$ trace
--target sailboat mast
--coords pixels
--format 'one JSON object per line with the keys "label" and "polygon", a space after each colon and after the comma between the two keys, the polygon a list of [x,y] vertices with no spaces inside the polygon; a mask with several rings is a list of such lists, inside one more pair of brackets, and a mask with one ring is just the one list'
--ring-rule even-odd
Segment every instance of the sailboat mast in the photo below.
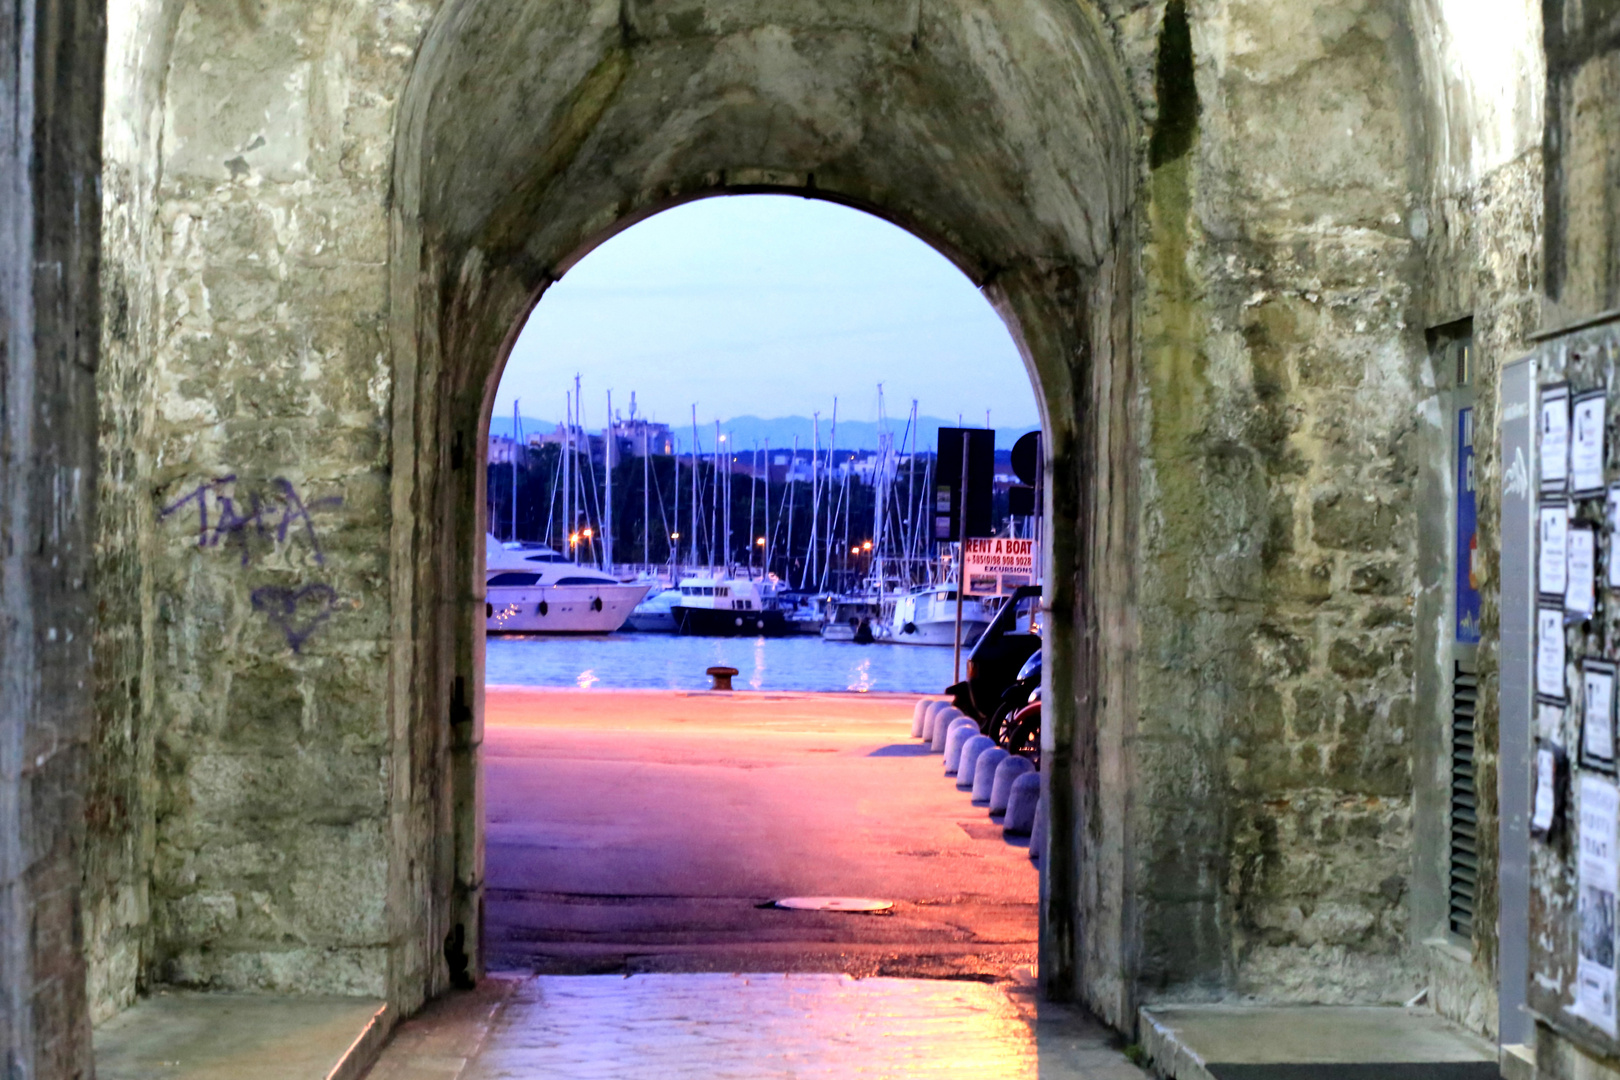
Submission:
{"label": "sailboat mast", "polygon": [[615,447],[614,422],[611,400],[611,389],[606,393],[607,415],[604,437],[605,477],[605,498],[602,523],[605,569],[610,573],[613,565],[613,502],[612,483]]}
{"label": "sailboat mast", "polygon": [[[829,492],[826,546],[826,554],[822,568],[822,579],[825,584],[830,568],[832,546],[836,541],[837,502]],[[830,486],[833,481],[833,470],[836,453],[836,436],[838,400],[835,396],[833,403],[827,464],[827,481]]]}
{"label": "sailboat mast", "polygon": [[764,495],[763,499],[764,523],[764,537],[766,541],[762,555],[763,561],[763,577],[769,579],[770,565],[774,537],[771,531],[769,482],[771,465],[768,437],[764,443]]}
{"label": "sailboat mast", "polygon": [[878,452],[874,482],[873,567],[879,598],[883,591],[883,549],[887,490],[885,483],[887,451],[892,442],[892,436],[884,432],[883,387],[878,383]]}
{"label": "sailboat mast", "polygon": [[[644,421],[642,425],[643,439],[643,520],[642,524],[643,540],[643,566],[650,569],[650,459],[648,426]],[[632,409],[632,419],[634,414]]]}
{"label": "sailboat mast", "polygon": [[807,584],[818,580],[816,574],[819,521],[819,506],[820,492],[818,467],[819,455],[819,410],[813,414],[814,423],[812,455],[811,462],[812,504],[810,518],[810,535],[808,540],[805,565],[801,574],[801,588]]}
{"label": "sailboat mast", "polygon": [[517,442],[519,426],[519,400],[514,398],[514,419],[510,458],[511,470],[511,487],[512,491],[510,519],[511,523],[510,540],[517,541],[517,490],[518,478],[517,455]]}
{"label": "sailboat mast", "polygon": [[563,517],[562,538],[565,545],[565,553],[572,558],[576,555],[573,535],[575,526],[572,485],[573,481],[572,438],[573,409],[571,393],[565,390],[565,415],[563,425],[563,438],[560,446],[562,453],[563,485]]}
{"label": "sailboat mast", "polygon": [[916,496],[915,471],[917,438],[918,408],[917,399],[913,399],[909,426],[912,434],[912,446],[908,461],[908,482],[907,486],[906,535],[904,539],[905,574],[908,587],[913,584],[913,560],[915,551],[917,530],[917,515],[915,511]]}
{"label": "sailboat mast", "polygon": [[699,478],[698,474],[699,442],[695,402],[692,406],[692,428],[694,443],[691,457],[692,467],[692,544],[691,544],[693,567],[701,565],[701,560],[698,544],[699,504]]}
{"label": "sailboat mast", "polygon": [[797,462],[798,436],[794,435],[793,450],[785,477],[788,501],[787,518],[786,561],[784,579],[791,582],[791,565],[793,550],[793,541],[795,500],[794,496],[796,486],[794,478]]}

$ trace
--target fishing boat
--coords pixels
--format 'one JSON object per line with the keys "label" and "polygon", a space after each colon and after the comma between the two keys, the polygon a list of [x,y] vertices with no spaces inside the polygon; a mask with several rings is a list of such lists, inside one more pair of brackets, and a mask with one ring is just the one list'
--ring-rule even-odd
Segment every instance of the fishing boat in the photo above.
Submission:
{"label": "fishing boat", "polygon": [[549,547],[533,542],[505,544],[486,534],[486,631],[493,633],[610,633],[620,629],[654,584],[647,581],[627,583],[591,567],[577,565]]}
{"label": "fishing boat", "polygon": [[[892,610],[885,622],[887,633],[882,639],[895,644],[954,646],[956,639],[957,591],[952,583],[915,589],[898,597],[893,603]],[[965,648],[974,645],[992,621],[994,610],[984,601],[974,596],[964,596],[962,603],[962,643]]]}
{"label": "fishing boat", "polygon": [[679,596],[670,609],[678,634],[701,636],[783,636],[791,632],[784,612],[765,598],[757,580],[716,575],[682,578],[679,584]]}

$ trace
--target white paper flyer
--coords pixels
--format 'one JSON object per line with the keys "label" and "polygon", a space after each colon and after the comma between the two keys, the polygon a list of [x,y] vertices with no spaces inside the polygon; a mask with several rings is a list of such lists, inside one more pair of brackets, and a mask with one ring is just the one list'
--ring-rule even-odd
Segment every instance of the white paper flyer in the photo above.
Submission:
{"label": "white paper flyer", "polygon": [[1569,508],[1567,501],[1541,504],[1538,513],[1539,554],[1538,573],[1538,592],[1547,597],[1562,597],[1567,586],[1568,556]]}
{"label": "white paper flyer", "polygon": [[1600,493],[1605,481],[1605,391],[1599,390],[1581,394],[1574,402],[1570,454],[1570,486],[1576,494],[1594,495]]}
{"label": "white paper flyer", "polygon": [[1578,830],[1579,852],[1578,883],[1579,940],[1574,1012],[1612,1037],[1616,1035],[1615,984],[1615,901],[1617,886],[1616,820],[1620,810],[1620,791],[1612,781],[1585,774],[1579,784]]}
{"label": "white paper flyer", "polygon": [[1543,490],[1564,490],[1567,484],[1569,456],[1569,389],[1567,385],[1543,387],[1541,401],[1539,431],[1539,459],[1540,485]]}

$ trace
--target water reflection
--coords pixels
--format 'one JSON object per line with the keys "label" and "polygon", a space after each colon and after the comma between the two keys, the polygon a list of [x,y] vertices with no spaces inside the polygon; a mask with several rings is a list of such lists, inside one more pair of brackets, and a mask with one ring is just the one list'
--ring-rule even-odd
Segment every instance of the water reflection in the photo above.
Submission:
{"label": "water reflection", "polygon": [[615,689],[704,689],[710,685],[704,670],[710,666],[731,666],[740,670],[735,685],[765,691],[941,692],[951,679],[952,651],[946,648],[830,643],[815,637],[729,639],[650,634],[564,636],[491,636],[486,643],[486,682],[490,684]]}

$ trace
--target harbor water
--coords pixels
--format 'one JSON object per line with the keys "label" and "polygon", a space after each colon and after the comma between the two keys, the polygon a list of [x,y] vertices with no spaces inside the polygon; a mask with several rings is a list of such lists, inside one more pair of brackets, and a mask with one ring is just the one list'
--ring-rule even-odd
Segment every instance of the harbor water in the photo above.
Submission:
{"label": "harbor water", "polygon": [[711,666],[731,666],[740,671],[733,684],[739,690],[941,693],[952,680],[953,650],[948,648],[826,642],[814,635],[777,638],[715,638],[661,634],[616,633],[578,636],[490,635],[486,643],[486,684],[495,685],[624,689],[700,690],[711,685],[704,669]]}

